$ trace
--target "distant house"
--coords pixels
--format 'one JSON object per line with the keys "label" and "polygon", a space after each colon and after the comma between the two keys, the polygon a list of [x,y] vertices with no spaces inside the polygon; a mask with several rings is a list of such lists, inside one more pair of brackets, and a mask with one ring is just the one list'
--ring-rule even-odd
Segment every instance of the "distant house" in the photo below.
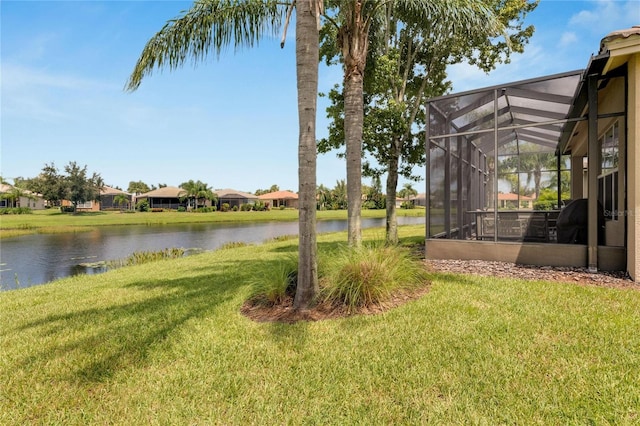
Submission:
{"label": "distant house", "polygon": [[290,191],[277,191],[261,195],[258,197],[260,201],[264,202],[267,208],[278,208],[282,207],[289,208],[298,208],[298,194],[294,193]]}
{"label": "distant house", "polygon": [[186,207],[186,200],[183,199],[187,194],[186,190],[176,187],[169,186],[161,188],[136,196],[136,204],[146,200],[149,204],[149,208],[176,209],[180,207]]}
{"label": "distant house", "polygon": [[[132,195],[125,192],[124,191],[107,186],[104,186],[100,193],[100,210],[113,209],[130,209],[132,204]],[[122,195],[127,196],[127,202],[122,204],[116,202],[116,198],[120,198],[118,197]]]}
{"label": "distant house", "polygon": [[426,193],[420,193],[410,199],[411,202],[416,206],[421,206],[426,207]]}
{"label": "distant house", "polygon": [[18,197],[15,196],[16,190],[14,186],[7,184],[0,184],[0,208],[28,207],[34,210],[40,210],[45,209],[45,202],[42,195],[26,190],[17,189],[22,194]]}
{"label": "distant house", "polygon": [[506,193],[498,192],[498,203],[499,209],[512,209],[514,210],[519,209],[524,210],[529,209],[533,209],[533,202],[535,201],[535,197],[531,197],[517,194],[513,193]]}
{"label": "distant house", "polygon": [[215,190],[214,192],[217,196],[217,207],[219,211],[222,205],[226,203],[232,209],[235,205],[239,208],[244,204],[253,204],[258,200],[258,196],[248,193],[231,189],[223,189],[219,190]]}

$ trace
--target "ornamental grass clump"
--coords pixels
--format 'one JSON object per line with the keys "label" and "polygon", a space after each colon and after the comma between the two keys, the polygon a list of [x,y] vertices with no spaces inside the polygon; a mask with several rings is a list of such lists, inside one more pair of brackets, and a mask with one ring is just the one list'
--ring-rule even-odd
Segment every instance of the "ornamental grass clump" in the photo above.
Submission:
{"label": "ornamental grass clump", "polygon": [[399,293],[417,288],[427,282],[426,270],[422,262],[412,256],[408,249],[399,247],[374,246],[354,248],[343,251],[328,261],[326,273],[322,281],[322,298],[327,303],[345,305],[350,312],[357,308],[366,307],[383,303]]}
{"label": "ornamental grass clump", "polygon": [[294,297],[297,283],[297,273],[298,261],[296,256],[290,256],[278,262],[274,267],[265,268],[260,274],[256,274],[259,278],[252,282],[254,290],[254,300],[272,305],[281,304],[285,299]]}

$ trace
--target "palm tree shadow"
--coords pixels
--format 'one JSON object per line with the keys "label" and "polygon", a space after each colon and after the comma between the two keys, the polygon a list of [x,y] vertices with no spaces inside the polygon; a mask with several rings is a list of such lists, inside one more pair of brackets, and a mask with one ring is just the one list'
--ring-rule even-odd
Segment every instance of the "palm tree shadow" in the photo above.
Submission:
{"label": "palm tree shadow", "polygon": [[[125,287],[135,291],[153,290],[154,296],[122,304],[113,304],[102,307],[88,307],[71,311],[67,313],[50,315],[31,321],[16,330],[17,334],[24,330],[41,336],[42,345],[27,354],[17,363],[19,367],[35,371],[46,371],[49,364],[56,359],[66,366],[60,369],[60,379],[75,382],[104,382],[123,369],[146,364],[156,345],[161,345],[188,321],[209,316],[236,297],[239,289],[232,278],[210,270],[195,277],[183,278],[165,278],[131,283]],[[88,327],[95,331],[91,334],[84,331]]]}

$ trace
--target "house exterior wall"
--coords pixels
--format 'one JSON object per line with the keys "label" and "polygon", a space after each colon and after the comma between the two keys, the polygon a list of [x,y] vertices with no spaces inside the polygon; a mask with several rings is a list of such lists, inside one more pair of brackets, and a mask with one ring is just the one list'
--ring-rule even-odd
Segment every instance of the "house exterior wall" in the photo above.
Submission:
{"label": "house exterior wall", "polygon": [[628,100],[627,127],[628,147],[627,158],[628,162],[627,207],[625,214],[628,222],[627,227],[627,268],[630,275],[635,281],[640,281],[640,173],[638,169],[640,165],[640,61],[640,53],[632,55],[628,63]]}
{"label": "house exterior wall", "polygon": [[31,199],[27,197],[20,197],[20,206],[23,207],[28,207],[32,209],[33,210],[41,210],[45,209],[45,202],[43,198],[39,197],[35,198],[36,199]]}

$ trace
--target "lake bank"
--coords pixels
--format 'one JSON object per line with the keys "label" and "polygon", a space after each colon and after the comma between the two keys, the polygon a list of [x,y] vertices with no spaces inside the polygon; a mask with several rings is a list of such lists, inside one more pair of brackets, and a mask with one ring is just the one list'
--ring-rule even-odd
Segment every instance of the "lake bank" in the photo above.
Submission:
{"label": "lake bank", "polygon": [[[46,234],[84,232],[93,228],[103,226],[128,225],[156,225],[198,223],[268,222],[275,221],[298,221],[298,211],[292,209],[257,212],[218,212],[202,213],[169,211],[159,212],[136,212],[132,213],[110,212],[96,212],[72,214],[64,213],[51,209],[42,211],[35,211],[31,214],[23,215],[0,215],[0,239],[24,235],[41,233]],[[347,210],[326,210],[317,212],[317,220],[335,220],[347,218]],[[425,213],[424,208],[409,209],[398,209],[398,217],[424,217]],[[385,218],[385,210],[362,210],[362,218]]]}

